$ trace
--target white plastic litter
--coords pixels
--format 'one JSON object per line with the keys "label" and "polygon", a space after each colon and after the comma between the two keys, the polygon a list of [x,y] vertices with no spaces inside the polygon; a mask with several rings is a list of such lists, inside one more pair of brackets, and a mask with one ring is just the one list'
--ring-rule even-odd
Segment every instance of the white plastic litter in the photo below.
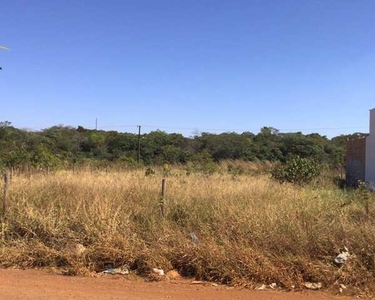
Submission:
{"label": "white plastic litter", "polygon": [[322,283],[318,282],[318,283],[305,282],[304,285],[305,288],[312,290],[318,290],[322,288]]}
{"label": "white plastic litter", "polygon": [[164,275],[164,270],[162,269],[153,268],[153,272],[159,275],[160,276],[164,276],[165,274]]}
{"label": "white plastic litter", "polygon": [[348,259],[350,256],[350,255],[349,251],[347,247],[344,247],[341,251],[339,255],[337,255],[335,259],[334,258],[335,263],[341,265],[345,263]]}
{"label": "white plastic litter", "polygon": [[266,290],[266,288],[267,288],[265,284],[263,284],[259,287],[255,289],[258,290]]}
{"label": "white plastic litter", "polygon": [[271,283],[269,286],[269,288],[273,289],[277,288],[277,284],[275,283]]}
{"label": "white plastic litter", "polygon": [[347,289],[347,288],[344,284],[340,284],[340,287],[343,289]]}
{"label": "white plastic litter", "polygon": [[127,275],[129,274],[129,270],[125,267],[121,267],[117,268],[109,268],[102,272],[105,274],[116,275]]}
{"label": "white plastic litter", "polygon": [[201,242],[199,240],[195,233],[191,232],[193,233],[190,233],[190,237],[191,237],[193,243],[197,245]]}

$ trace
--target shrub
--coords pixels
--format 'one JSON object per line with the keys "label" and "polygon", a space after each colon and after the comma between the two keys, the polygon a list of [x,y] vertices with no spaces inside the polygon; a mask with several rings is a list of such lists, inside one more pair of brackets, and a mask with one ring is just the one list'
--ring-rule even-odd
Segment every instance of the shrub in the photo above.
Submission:
{"label": "shrub", "polygon": [[145,172],[145,176],[147,177],[148,176],[154,176],[156,172],[155,171],[155,170],[150,167],[148,167]]}
{"label": "shrub", "polygon": [[172,174],[171,173],[170,165],[166,163],[164,164],[163,165],[163,176],[166,177]]}
{"label": "shrub", "polygon": [[365,182],[359,180],[358,183],[358,189],[356,190],[356,194],[357,198],[365,210],[365,211],[368,216],[369,212],[369,204],[371,197],[372,199],[372,194],[369,188],[366,184]]}
{"label": "shrub", "polygon": [[274,168],[271,172],[273,178],[281,182],[289,182],[299,184],[307,183],[310,182],[317,177],[320,173],[321,168],[318,162],[314,160],[309,159],[305,158],[301,158],[297,156],[289,161],[284,165],[279,165]]}

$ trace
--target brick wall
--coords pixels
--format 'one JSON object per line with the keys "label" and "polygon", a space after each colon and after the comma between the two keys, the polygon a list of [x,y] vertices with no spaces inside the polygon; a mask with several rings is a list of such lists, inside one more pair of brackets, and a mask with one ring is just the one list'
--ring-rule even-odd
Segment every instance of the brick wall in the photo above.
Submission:
{"label": "brick wall", "polygon": [[346,178],[348,183],[352,184],[356,184],[360,180],[365,181],[365,172],[366,150],[366,137],[353,140],[348,140],[346,144]]}

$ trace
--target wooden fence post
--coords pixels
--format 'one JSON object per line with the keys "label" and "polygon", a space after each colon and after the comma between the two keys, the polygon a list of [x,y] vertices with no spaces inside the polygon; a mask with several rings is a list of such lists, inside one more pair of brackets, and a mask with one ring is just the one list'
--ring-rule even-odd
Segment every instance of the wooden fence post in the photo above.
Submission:
{"label": "wooden fence post", "polygon": [[162,180],[161,197],[160,206],[160,210],[162,218],[165,218],[166,204],[166,181],[164,177]]}
{"label": "wooden fence post", "polygon": [[9,181],[9,177],[7,172],[5,172],[4,175],[4,179],[3,196],[3,202],[2,217],[4,221],[6,218],[7,213],[8,209],[8,195]]}

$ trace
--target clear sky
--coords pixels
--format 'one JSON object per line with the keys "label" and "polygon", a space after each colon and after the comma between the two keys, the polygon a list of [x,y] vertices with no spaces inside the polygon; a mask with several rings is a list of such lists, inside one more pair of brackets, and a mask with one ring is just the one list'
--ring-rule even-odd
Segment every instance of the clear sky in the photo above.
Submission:
{"label": "clear sky", "polygon": [[195,130],[215,132],[235,130],[256,132],[263,126],[272,126],[284,131],[318,132],[330,136],[358,131],[368,131],[368,109],[375,107],[375,0],[137,0],[99,1],[57,0],[0,0],[0,45],[11,47],[10,51],[0,50],[0,120],[10,120],[15,126],[36,129],[44,128],[57,124],[94,127],[96,116],[99,121],[99,128],[135,132],[137,124],[157,126],[144,127],[145,131],[158,128],[190,135]]}

